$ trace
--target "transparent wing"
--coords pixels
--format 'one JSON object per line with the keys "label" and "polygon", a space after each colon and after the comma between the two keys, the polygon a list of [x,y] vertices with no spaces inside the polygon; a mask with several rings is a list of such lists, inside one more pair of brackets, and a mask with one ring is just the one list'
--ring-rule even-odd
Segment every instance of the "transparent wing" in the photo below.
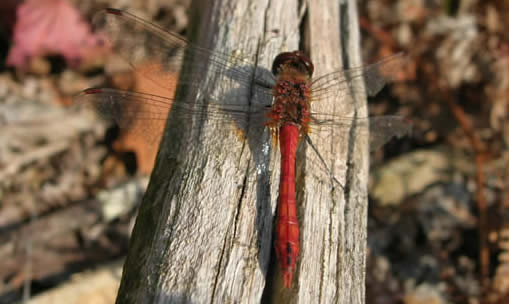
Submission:
{"label": "transparent wing", "polygon": [[356,98],[356,96],[361,96],[365,93],[369,96],[374,96],[388,83],[398,78],[401,74],[406,64],[407,58],[403,53],[397,53],[373,64],[334,72],[313,79],[311,87],[312,89],[313,102],[317,102],[324,99],[332,98],[339,103],[351,102],[356,109],[364,105],[362,98]]}
{"label": "transparent wing", "polygon": [[403,137],[411,134],[412,128],[412,124],[410,120],[402,116],[395,115],[377,116],[362,118],[346,118],[330,114],[316,113],[312,113],[311,134],[325,134],[332,137],[335,142],[339,141],[348,143],[348,136],[353,133],[359,136],[364,136],[369,138],[369,145],[370,151],[376,150],[391,140]]}
{"label": "transparent wing", "polygon": [[[138,125],[146,125],[146,121],[167,121],[168,111],[172,108],[177,111],[179,116],[187,119],[204,120],[214,120],[220,122],[221,127],[234,126],[244,132],[252,123],[262,127],[266,121],[266,114],[270,107],[255,105],[250,106],[237,104],[213,103],[206,104],[200,103],[193,103],[188,100],[182,100],[178,102],[170,98],[150,94],[112,89],[104,88],[93,88],[85,90],[74,98],[76,104],[89,107],[104,119],[114,122],[124,129],[131,129]],[[378,116],[352,119],[330,114],[318,113],[311,113],[312,118],[311,125],[311,134],[334,131],[335,140],[344,140],[355,126],[357,132],[369,132],[370,140],[370,150],[377,149],[393,138],[400,138],[411,133],[412,125],[410,121],[401,116]],[[147,130],[141,130],[145,135]]]}
{"label": "transparent wing", "polygon": [[[394,138],[400,138],[410,134],[412,129],[412,122],[401,116],[378,116],[363,118],[350,118],[332,114],[315,112],[311,114],[313,119],[311,125],[311,131],[309,135],[310,145],[314,151],[308,154],[307,161],[319,166],[320,170],[333,178],[333,180],[338,181],[332,174],[330,170],[334,161],[339,158],[336,144],[321,146],[318,151],[311,143],[326,139],[336,143],[340,142],[349,145],[351,140],[360,139],[369,141],[369,150],[373,151],[379,148]],[[339,104],[350,104],[355,109],[361,109],[365,104],[364,96],[375,96],[387,83],[399,78],[404,70],[407,59],[403,53],[398,53],[373,64],[334,72],[313,79],[311,84],[313,100],[313,104],[327,99],[332,99]]]}
{"label": "transparent wing", "polygon": [[[409,120],[401,116],[378,116],[363,118],[349,119],[327,114],[313,113],[313,120],[311,126],[311,131],[306,138],[307,143],[311,150],[307,155],[306,160],[321,174],[319,178],[323,178],[327,176],[337,185],[342,186],[336,173],[331,172],[335,162],[346,155],[339,155],[337,143],[340,143],[346,147],[349,147],[353,141],[368,141],[370,151],[376,150],[391,140],[403,137],[411,134],[412,124]],[[321,145],[317,148],[316,143],[325,141],[332,141],[332,145]],[[350,148],[345,148],[343,152]],[[345,172],[339,172],[340,175]]]}
{"label": "transparent wing", "polygon": [[142,137],[147,144],[157,144],[158,135],[162,132],[170,110],[175,111],[179,118],[186,122],[182,128],[199,128],[205,123],[214,123],[213,130],[217,138],[221,138],[222,134],[230,134],[237,131],[239,136],[247,131],[252,125],[263,126],[267,108],[263,106],[250,106],[235,104],[215,103],[211,100],[209,104],[191,102],[194,98],[183,99],[176,101],[170,98],[143,93],[104,88],[93,88],[85,90],[75,97],[74,101],[77,106],[85,107],[91,109],[104,119],[116,123],[119,127]]}
{"label": "transparent wing", "polygon": [[[139,66],[143,65],[142,75],[159,86],[170,90],[172,81],[169,77],[168,72],[179,71],[185,56],[190,56],[189,68],[181,72],[179,78],[179,85],[197,86],[201,85],[207,70],[242,86],[251,88],[254,82],[254,92],[263,99],[272,95],[271,90],[274,80],[267,81],[266,78],[254,78],[253,69],[255,65],[250,61],[228,53],[214,52],[196,44],[189,43],[186,39],[175,33],[166,30],[157,25],[142,19],[126,11],[108,8],[94,15],[93,23],[95,30],[102,33],[106,44],[127,61],[135,69]],[[219,99],[224,92],[214,90],[216,95],[214,97]]]}

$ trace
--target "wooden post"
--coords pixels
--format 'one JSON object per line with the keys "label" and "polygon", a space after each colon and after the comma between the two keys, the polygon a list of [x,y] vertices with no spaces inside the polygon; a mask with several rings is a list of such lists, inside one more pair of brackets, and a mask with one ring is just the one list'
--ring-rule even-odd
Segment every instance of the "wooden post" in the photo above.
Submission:
{"label": "wooden post", "polygon": [[[346,137],[343,142],[334,142],[330,133],[319,137],[324,140],[314,143],[320,151],[337,151],[331,155],[322,154],[332,171],[344,188],[332,186],[323,173],[323,179],[316,179],[312,173],[317,170],[314,163],[306,163],[303,192],[296,200],[302,204],[300,211],[302,219],[302,254],[299,266],[299,289],[295,298],[300,303],[365,303],[365,273],[367,237],[367,194],[369,159],[368,138],[356,136],[356,131],[352,130],[350,137]],[[316,77],[339,69],[361,66],[360,39],[356,1],[352,0],[336,1],[318,0],[308,2],[308,37],[311,58],[315,65]],[[348,116],[356,111],[344,100],[331,98],[328,103],[320,102],[312,105],[313,111]],[[367,117],[367,108],[357,109],[357,117]],[[308,147],[306,154],[313,153]],[[358,94],[357,98],[366,99]]]}
{"label": "wooden post", "polygon": [[[302,173],[298,185],[299,219],[302,223],[301,254],[292,288],[287,291],[280,287],[266,286],[267,273],[280,275],[270,267],[278,267],[272,249],[273,223],[278,195],[279,161],[270,158],[271,153],[261,157],[263,148],[253,144],[251,131],[242,139],[232,132],[211,133],[216,122],[205,121],[199,128],[190,117],[181,118],[173,110],[170,115],[150,183],[136,221],[116,303],[256,303],[263,302],[322,303],[363,303],[366,244],[367,186],[367,148],[355,140],[338,147],[338,154],[327,157],[328,161],[335,160],[334,172],[347,187],[345,192],[337,187],[333,189],[328,181],[315,179],[313,174]],[[197,39],[210,48],[228,54],[246,56],[258,65],[269,69],[273,59],[279,52],[298,49],[301,35],[299,0],[276,1],[219,0],[215,1],[195,1],[192,10],[194,15],[191,33],[197,33]],[[306,2],[310,52],[318,75],[341,67],[341,58],[346,58],[354,65],[359,65],[357,20],[355,2],[349,0],[340,6],[338,1],[321,0]],[[251,93],[230,83],[222,84],[214,73],[208,73],[203,84],[231,85],[231,92],[223,98],[230,98],[232,103],[250,103]],[[336,115],[347,109],[332,106],[339,101],[331,100],[322,110],[333,109]],[[259,164],[270,161],[270,170],[260,170]],[[206,102],[206,94],[198,94],[197,102]],[[196,145],[199,149],[186,148],[187,142]],[[354,55],[341,56],[342,48]],[[330,144],[325,137],[317,146]],[[272,143],[267,133],[260,133],[267,141]],[[189,69],[197,68],[198,64],[187,64]],[[176,98],[190,93],[181,91]],[[209,92],[207,88],[201,87],[200,92]],[[351,169],[345,171],[347,160]],[[317,170],[310,165],[305,170]],[[349,33],[346,40],[343,30]],[[221,92],[229,88],[220,87]]]}

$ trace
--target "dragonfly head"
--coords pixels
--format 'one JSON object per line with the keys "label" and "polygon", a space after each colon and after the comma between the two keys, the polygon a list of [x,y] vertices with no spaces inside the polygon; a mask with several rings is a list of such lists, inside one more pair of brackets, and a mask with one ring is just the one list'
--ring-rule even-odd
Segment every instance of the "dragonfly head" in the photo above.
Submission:
{"label": "dragonfly head", "polygon": [[278,76],[282,70],[289,68],[293,69],[300,73],[306,74],[310,78],[314,71],[314,66],[310,59],[303,52],[299,51],[294,51],[292,52],[284,52],[277,55],[273,62],[272,69],[272,73],[276,76]]}

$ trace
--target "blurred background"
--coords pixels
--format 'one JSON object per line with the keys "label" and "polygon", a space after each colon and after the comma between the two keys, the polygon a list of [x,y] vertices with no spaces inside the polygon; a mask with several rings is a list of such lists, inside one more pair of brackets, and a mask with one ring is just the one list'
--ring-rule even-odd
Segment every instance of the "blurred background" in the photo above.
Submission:
{"label": "blurred background", "polygon": [[[408,117],[414,124],[412,136],[391,142],[372,155],[368,233],[367,303],[509,303],[509,225],[505,223],[509,215],[509,101],[509,2],[472,0],[358,0],[364,62],[373,62],[403,50],[408,56],[408,62],[397,81],[389,85],[369,103],[370,115],[398,114]],[[142,88],[156,95],[172,97],[178,76],[177,71],[166,71],[167,89],[155,86],[143,76],[154,67],[150,64],[132,69],[119,59],[90,24],[93,14],[106,7],[126,9],[171,31],[186,35],[190,4],[188,0],[3,0],[0,4],[0,304],[27,300],[37,303],[114,303],[131,229],[152,168],[164,120],[144,120],[145,130],[150,130],[152,145],[132,132],[125,132],[82,109],[72,106],[73,97],[85,88],[103,86],[136,91]]]}

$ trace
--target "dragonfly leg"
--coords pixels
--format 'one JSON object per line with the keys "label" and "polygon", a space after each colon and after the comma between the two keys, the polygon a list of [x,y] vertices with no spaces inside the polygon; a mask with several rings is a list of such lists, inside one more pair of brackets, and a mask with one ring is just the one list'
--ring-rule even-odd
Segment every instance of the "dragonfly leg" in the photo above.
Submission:
{"label": "dragonfly leg", "polygon": [[345,188],[341,183],[333,174],[331,170],[327,165],[325,161],[313,143],[311,139],[307,134],[305,137],[306,141],[310,146],[316,154],[320,161],[323,166],[328,174],[332,182],[338,184],[340,188],[341,188],[344,192]]}

